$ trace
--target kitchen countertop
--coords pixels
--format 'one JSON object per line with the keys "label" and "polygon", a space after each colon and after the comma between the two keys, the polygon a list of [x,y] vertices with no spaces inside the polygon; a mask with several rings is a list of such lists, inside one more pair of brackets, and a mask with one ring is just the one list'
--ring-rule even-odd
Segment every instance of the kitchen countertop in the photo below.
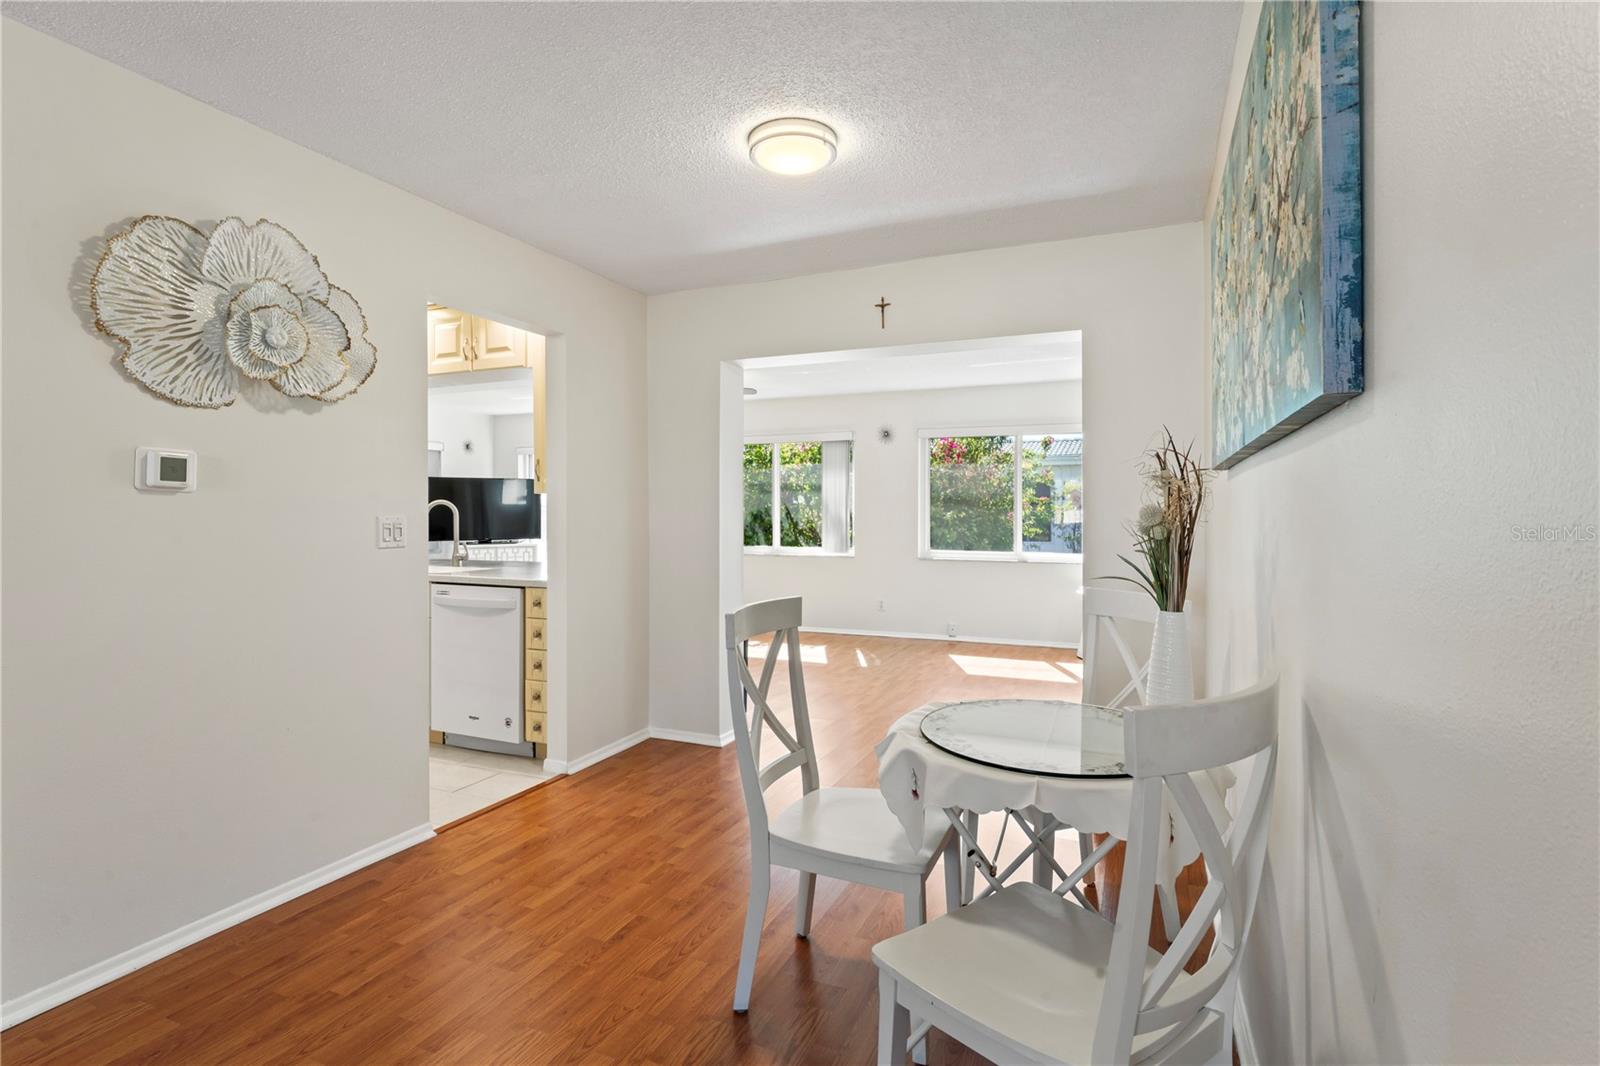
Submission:
{"label": "kitchen countertop", "polygon": [[470,560],[459,569],[430,562],[428,583],[465,584],[541,588],[547,587],[546,565],[542,563],[523,563],[519,562],[501,563]]}

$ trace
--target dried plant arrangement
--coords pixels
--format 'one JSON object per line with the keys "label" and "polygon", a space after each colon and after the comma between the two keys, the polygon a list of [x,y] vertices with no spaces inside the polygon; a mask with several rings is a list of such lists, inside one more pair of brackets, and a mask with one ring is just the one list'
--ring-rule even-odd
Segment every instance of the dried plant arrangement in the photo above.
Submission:
{"label": "dried plant arrangement", "polygon": [[1182,611],[1186,599],[1196,534],[1207,500],[1208,483],[1215,472],[1201,465],[1194,455],[1194,443],[1180,448],[1169,430],[1163,426],[1163,440],[1149,451],[1139,469],[1145,488],[1145,501],[1134,524],[1130,527],[1141,562],[1124,555],[1118,555],[1138,576],[1111,575],[1108,579],[1133,583],[1150,594],[1161,611]]}

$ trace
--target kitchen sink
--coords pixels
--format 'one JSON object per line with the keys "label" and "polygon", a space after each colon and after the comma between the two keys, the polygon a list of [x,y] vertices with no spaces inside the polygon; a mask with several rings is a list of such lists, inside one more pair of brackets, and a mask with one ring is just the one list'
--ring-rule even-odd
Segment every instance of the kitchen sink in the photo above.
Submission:
{"label": "kitchen sink", "polygon": [[462,575],[482,572],[494,569],[493,567],[483,567],[440,565],[429,565],[429,576],[441,576]]}

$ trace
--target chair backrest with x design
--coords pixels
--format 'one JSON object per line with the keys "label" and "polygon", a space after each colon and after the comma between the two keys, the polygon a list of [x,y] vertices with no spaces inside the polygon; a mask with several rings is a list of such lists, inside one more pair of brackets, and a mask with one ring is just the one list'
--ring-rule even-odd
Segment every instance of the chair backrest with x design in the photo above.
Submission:
{"label": "chair backrest with x design", "polygon": [[[803,791],[809,793],[819,788],[818,770],[804,687],[799,631],[802,619],[802,599],[794,597],[753,603],[726,615],[726,659],[736,747],[753,844],[765,841],[768,829],[764,791],[773,783],[796,769],[801,770]],[[795,732],[785,727],[770,704],[771,686],[783,648],[787,648],[789,692]],[[750,671],[750,638],[770,633],[758,680]],[[785,750],[763,766],[761,760],[763,733],[770,733]]]}
{"label": "chair backrest with x design", "polygon": [[[1084,593],[1082,660],[1084,665],[1083,689],[1084,701],[1110,707],[1124,707],[1135,697],[1138,704],[1146,703],[1146,684],[1149,668],[1149,636],[1137,639],[1129,632],[1132,625],[1154,626],[1158,612],[1156,605],[1147,593],[1134,590],[1086,587]],[[1107,697],[1099,695],[1106,687],[1108,656],[1115,652],[1129,680],[1114,695]]]}
{"label": "chair backrest with x design", "polygon": [[[1125,763],[1134,781],[1122,892],[1125,899],[1148,900],[1156,882],[1165,793],[1169,795],[1201,846],[1208,884],[1159,962],[1152,969],[1147,963],[1151,907],[1119,907],[1092,1055],[1095,1062],[1138,1062],[1166,1058],[1211,1019],[1207,1008],[1230,984],[1255,905],[1266,847],[1267,821],[1277,753],[1277,685],[1275,677],[1240,693],[1191,703],[1131,709],[1124,714]],[[1229,823],[1219,820],[1203,799],[1191,774],[1245,760],[1252,759],[1240,811]],[[1191,975],[1183,968],[1213,928],[1216,933],[1204,965]],[[1160,1034],[1135,1057],[1131,1053],[1136,1034]]]}

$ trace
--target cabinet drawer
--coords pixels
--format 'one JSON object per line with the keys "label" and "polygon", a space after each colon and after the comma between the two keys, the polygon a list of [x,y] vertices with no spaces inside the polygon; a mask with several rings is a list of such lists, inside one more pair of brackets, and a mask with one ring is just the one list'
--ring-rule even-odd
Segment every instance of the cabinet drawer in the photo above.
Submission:
{"label": "cabinet drawer", "polygon": [[546,603],[547,599],[547,590],[540,588],[527,588],[524,596],[526,617],[543,619],[547,617]]}
{"label": "cabinet drawer", "polygon": [[526,711],[525,716],[525,740],[538,743],[547,743],[547,715],[542,711]]}
{"label": "cabinet drawer", "polygon": [[546,648],[547,621],[543,618],[527,618],[525,624],[525,648],[541,650]]}
{"label": "cabinet drawer", "polygon": [[525,682],[525,711],[544,713],[546,708],[545,701],[545,682],[529,680]]}
{"label": "cabinet drawer", "polygon": [[546,650],[530,648],[525,650],[524,656],[525,668],[525,680],[542,682],[547,679],[546,670]]}

